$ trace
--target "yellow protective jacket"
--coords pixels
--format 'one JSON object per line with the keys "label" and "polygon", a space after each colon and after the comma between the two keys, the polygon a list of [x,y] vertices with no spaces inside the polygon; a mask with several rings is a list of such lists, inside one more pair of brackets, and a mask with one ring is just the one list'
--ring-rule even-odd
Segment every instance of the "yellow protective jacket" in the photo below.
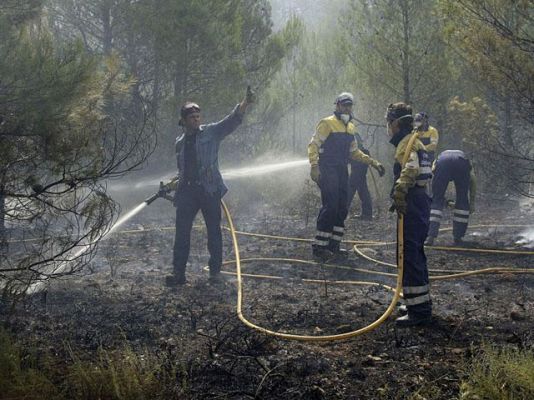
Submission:
{"label": "yellow protective jacket", "polygon": [[434,155],[436,151],[439,140],[439,133],[437,129],[430,125],[426,131],[419,131],[419,140],[425,145],[426,149],[430,154],[431,159],[434,160]]}
{"label": "yellow protective jacket", "polygon": [[308,146],[308,155],[311,166],[320,164],[329,165],[345,165],[352,159],[375,167],[379,166],[379,162],[368,156],[359,149],[355,139],[356,127],[353,121],[349,121],[347,125],[334,114],[321,120],[317,126],[316,130]]}
{"label": "yellow protective jacket", "polygon": [[408,144],[414,133],[409,133],[399,143],[396,147],[394,169],[394,175],[395,181],[392,193],[392,196],[397,198],[405,196],[411,188],[415,186],[426,187],[432,176],[432,164],[425,146],[419,139],[415,140],[407,161],[403,168],[401,165],[406,153]]}

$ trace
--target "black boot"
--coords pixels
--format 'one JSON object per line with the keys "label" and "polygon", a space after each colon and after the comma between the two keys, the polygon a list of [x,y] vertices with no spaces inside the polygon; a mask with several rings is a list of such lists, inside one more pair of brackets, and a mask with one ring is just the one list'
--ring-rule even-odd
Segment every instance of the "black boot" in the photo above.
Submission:
{"label": "black boot", "polygon": [[169,275],[165,277],[165,283],[167,287],[173,287],[181,285],[185,285],[186,283],[185,271],[183,271],[176,274]]}
{"label": "black boot", "polygon": [[227,280],[225,276],[219,271],[213,272],[210,270],[208,282],[213,285],[225,285]]}
{"label": "black boot", "polygon": [[348,257],[348,252],[347,250],[340,247],[340,243],[339,242],[335,242],[333,245],[331,241],[330,247],[330,251],[334,254],[333,255],[339,258],[344,258]]}
{"label": "black boot", "polygon": [[397,312],[402,316],[406,315],[408,313],[408,309],[406,305],[404,304],[400,304],[397,309]]}
{"label": "black boot", "polygon": [[457,246],[465,246],[466,244],[463,239],[462,237],[454,237],[454,245]]}
{"label": "black boot", "polygon": [[321,261],[325,261],[332,258],[333,257],[333,253],[331,250],[324,246],[312,245],[312,252],[314,257],[319,259]]}
{"label": "black boot", "polygon": [[419,326],[423,326],[427,325],[431,323],[432,319],[431,315],[425,315],[411,314],[409,313],[396,319],[396,326],[400,328]]}

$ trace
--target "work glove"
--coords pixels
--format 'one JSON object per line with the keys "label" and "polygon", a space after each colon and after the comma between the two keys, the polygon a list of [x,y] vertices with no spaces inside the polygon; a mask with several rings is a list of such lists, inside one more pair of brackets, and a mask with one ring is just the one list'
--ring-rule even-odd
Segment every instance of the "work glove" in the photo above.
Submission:
{"label": "work glove", "polygon": [[316,183],[319,184],[320,177],[320,173],[319,166],[317,165],[313,165],[311,166],[310,175],[311,179]]}
{"label": "work glove", "polygon": [[166,194],[177,189],[178,179],[178,177],[173,177],[168,183],[164,184],[161,183],[160,186],[160,190],[161,194]]}
{"label": "work glove", "polygon": [[406,196],[405,193],[396,190],[393,194],[393,201],[394,203],[391,209],[390,208],[391,211],[395,210],[399,213],[402,214],[406,214],[407,210]]}
{"label": "work glove", "polygon": [[377,163],[377,164],[373,166],[377,171],[380,177],[384,176],[385,172],[385,168],[384,167],[381,163]]}

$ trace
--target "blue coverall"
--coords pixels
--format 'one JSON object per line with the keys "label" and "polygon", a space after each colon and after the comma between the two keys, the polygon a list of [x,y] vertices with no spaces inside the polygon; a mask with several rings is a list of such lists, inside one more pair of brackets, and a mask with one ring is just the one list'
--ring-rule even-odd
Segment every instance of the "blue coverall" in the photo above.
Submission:
{"label": "blue coverall", "polygon": [[317,231],[313,245],[314,249],[327,249],[335,252],[339,251],[345,228],[344,222],[348,213],[348,170],[347,166],[350,159],[357,160],[377,168],[381,165],[358,149],[354,136],[356,129],[352,121],[344,123],[335,112],[334,115],[322,119],[319,123],[308,147],[308,153],[311,166],[317,165],[320,171],[319,184],[321,195],[322,205],[317,220]]}
{"label": "blue coverall", "polygon": [[470,186],[471,174],[472,167],[464,152],[460,150],[446,150],[440,154],[435,163],[433,181],[432,179],[433,195],[431,208],[429,236],[434,238],[438,236],[440,224],[443,214],[443,210],[445,203],[445,195],[449,182],[454,182],[455,190],[456,194],[455,207],[453,214],[453,236],[455,240],[459,240],[465,235],[469,221],[470,209],[469,199],[468,195]]}
{"label": "blue coverall", "polygon": [[[395,191],[406,192],[405,199],[407,206],[404,218],[403,232],[404,238],[404,264],[403,287],[404,301],[408,309],[409,316],[422,317],[430,316],[432,311],[427,263],[427,259],[424,250],[424,243],[426,239],[429,227],[430,201],[427,185],[432,176],[430,159],[424,146],[420,141],[416,140],[412,149],[413,155],[405,167],[400,166],[406,152],[408,142],[411,136],[411,130],[407,128],[401,130],[394,135],[390,141],[396,148],[394,168],[394,186],[391,194],[395,196]],[[416,171],[417,176],[402,178],[408,175],[407,171]]]}

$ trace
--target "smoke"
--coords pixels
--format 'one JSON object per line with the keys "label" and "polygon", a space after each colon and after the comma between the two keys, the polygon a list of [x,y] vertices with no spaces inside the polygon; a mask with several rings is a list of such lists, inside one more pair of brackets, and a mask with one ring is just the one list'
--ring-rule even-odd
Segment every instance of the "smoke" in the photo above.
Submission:
{"label": "smoke", "polygon": [[331,10],[344,10],[346,3],[344,0],[315,1],[304,0],[271,0],[272,10],[273,29],[276,31],[280,30],[290,17],[297,17],[305,23],[308,29],[315,30],[323,23],[327,26],[331,27],[337,20],[338,14]]}

